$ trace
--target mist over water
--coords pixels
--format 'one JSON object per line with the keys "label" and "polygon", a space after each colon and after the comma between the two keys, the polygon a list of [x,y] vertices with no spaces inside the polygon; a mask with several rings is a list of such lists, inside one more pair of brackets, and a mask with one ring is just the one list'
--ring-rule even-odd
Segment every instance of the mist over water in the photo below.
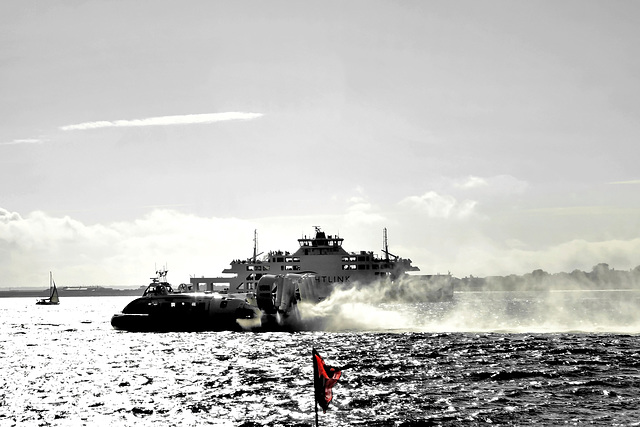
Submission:
{"label": "mist over water", "polygon": [[391,301],[387,299],[389,290],[378,286],[334,290],[329,298],[313,306],[301,304],[300,309],[301,315],[308,321],[322,326],[326,331],[405,331],[443,333],[452,332],[556,333],[567,332],[598,333],[640,333],[640,290],[607,290],[531,291],[455,292],[452,301],[436,302],[415,302],[412,294],[407,294],[407,299],[397,298]]}

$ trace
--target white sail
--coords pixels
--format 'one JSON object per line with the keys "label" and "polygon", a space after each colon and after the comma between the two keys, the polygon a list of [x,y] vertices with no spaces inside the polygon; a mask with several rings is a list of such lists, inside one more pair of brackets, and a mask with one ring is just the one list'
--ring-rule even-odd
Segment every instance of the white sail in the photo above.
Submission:
{"label": "white sail", "polygon": [[59,302],[59,300],[57,288],[55,284],[55,282],[53,282],[53,286],[50,298],[50,302],[54,304],[58,304]]}

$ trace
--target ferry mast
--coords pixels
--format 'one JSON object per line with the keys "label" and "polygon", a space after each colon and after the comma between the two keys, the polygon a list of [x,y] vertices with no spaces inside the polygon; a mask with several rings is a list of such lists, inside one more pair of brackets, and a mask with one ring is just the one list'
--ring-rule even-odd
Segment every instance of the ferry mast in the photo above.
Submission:
{"label": "ferry mast", "polygon": [[385,254],[385,261],[389,261],[388,243],[387,238],[387,229],[386,226],[383,230],[383,250]]}
{"label": "ferry mast", "polygon": [[257,252],[258,240],[257,229],[254,229],[254,242],[253,251],[252,262],[255,263],[258,255]]}

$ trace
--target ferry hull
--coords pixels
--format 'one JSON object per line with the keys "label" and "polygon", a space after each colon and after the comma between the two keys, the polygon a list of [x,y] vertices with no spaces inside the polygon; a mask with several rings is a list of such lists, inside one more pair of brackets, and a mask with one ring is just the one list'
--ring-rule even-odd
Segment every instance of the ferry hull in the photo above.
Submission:
{"label": "ferry hull", "polygon": [[111,319],[111,325],[116,329],[135,332],[173,332],[223,331],[221,330],[239,331],[244,330],[242,323],[248,321],[260,318],[260,310],[241,299],[201,294],[171,294],[160,296],[147,296],[136,299],[130,303],[119,313],[114,314]]}
{"label": "ferry hull", "polygon": [[119,330],[134,332],[190,332],[213,331],[241,331],[244,329],[240,324],[238,320],[248,318],[244,316],[195,316],[195,315],[170,318],[149,314],[132,314],[118,313],[112,316],[111,323],[112,327]]}

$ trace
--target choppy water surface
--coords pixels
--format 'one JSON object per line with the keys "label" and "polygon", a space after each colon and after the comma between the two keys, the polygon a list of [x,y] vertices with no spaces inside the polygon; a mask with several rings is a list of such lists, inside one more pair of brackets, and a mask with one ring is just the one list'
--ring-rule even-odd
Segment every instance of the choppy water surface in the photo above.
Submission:
{"label": "choppy water surface", "polygon": [[588,293],[526,294],[456,294],[454,302],[411,304],[368,304],[362,301],[334,301],[330,312],[337,320],[330,331],[293,333],[131,333],[115,331],[109,325],[110,316],[132,298],[67,298],[58,306],[35,306],[33,299],[0,299],[0,361],[0,426],[27,425],[150,425],[309,426],[314,424],[311,349],[314,345],[331,365],[352,364],[334,390],[334,402],[327,413],[319,415],[320,425],[414,426],[419,425],[532,425],[637,425],[640,418],[640,305],[638,293]]}

